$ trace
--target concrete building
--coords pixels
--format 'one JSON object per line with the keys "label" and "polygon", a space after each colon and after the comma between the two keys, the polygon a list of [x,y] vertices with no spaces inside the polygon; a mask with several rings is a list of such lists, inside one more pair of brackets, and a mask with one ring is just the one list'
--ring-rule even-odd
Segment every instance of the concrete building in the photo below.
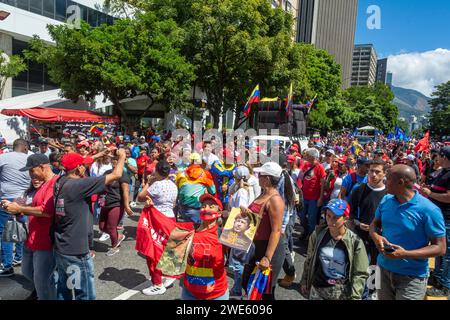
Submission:
{"label": "concrete building", "polygon": [[359,45],[355,45],[353,53],[353,64],[351,82],[351,86],[370,86],[374,84],[376,80],[377,70],[377,55],[374,46],[371,44],[361,44]]}
{"label": "concrete building", "polygon": [[388,59],[386,58],[384,59],[379,59],[377,63],[377,70],[376,81],[385,84],[387,83],[386,74],[387,76],[387,67]]}
{"label": "concrete building", "polygon": [[342,66],[342,74],[343,88],[349,87],[351,83],[352,65],[352,56],[353,52],[356,27],[357,7],[357,0],[299,0],[298,11],[298,24],[297,41],[314,44],[318,48],[326,50],[331,54],[335,56],[336,62]]}
{"label": "concrete building", "polygon": [[286,11],[291,13],[293,17],[294,21],[294,33],[293,38],[294,42],[297,37],[297,29],[298,25],[297,21],[298,17],[298,13],[299,3],[302,0],[270,0],[273,8],[278,7],[279,7]]}

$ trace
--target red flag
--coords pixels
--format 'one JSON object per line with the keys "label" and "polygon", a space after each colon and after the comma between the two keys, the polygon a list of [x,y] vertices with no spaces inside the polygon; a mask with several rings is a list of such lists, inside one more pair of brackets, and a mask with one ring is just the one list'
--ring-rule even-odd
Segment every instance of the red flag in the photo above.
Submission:
{"label": "red flag", "polygon": [[430,143],[429,145],[429,141],[430,131],[429,131],[425,134],[424,138],[419,141],[414,150],[417,154],[417,152],[421,152],[429,149]]}
{"label": "red flag", "polygon": [[184,270],[174,270],[173,264],[166,269],[171,270],[169,275],[164,266],[160,267],[159,263],[165,252],[168,255],[172,255],[171,262],[178,259],[181,266],[186,255],[188,239],[193,237],[194,232],[193,223],[181,223],[167,217],[163,214],[153,207],[143,209],[138,223],[136,235],[136,244],[135,249],[142,254],[150,258],[153,262],[150,267],[152,271],[157,267],[163,274],[172,276],[184,274]]}

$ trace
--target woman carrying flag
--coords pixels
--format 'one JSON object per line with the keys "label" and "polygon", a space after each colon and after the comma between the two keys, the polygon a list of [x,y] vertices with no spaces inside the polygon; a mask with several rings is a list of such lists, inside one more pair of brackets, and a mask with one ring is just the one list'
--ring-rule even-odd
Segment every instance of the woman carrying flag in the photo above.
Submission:
{"label": "woman carrying flag", "polygon": [[[258,168],[253,171],[259,174],[259,183],[264,192],[247,208],[241,206],[241,212],[244,214],[251,212],[259,214],[261,221],[254,238],[255,250],[255,255],[245,267],[243,275],[243,287],[247,289],[253,270],[259,261],[258,267],[267,274],[267,269],[271,268],[272,274],[269,278],[266,288],[258,288],[258,290],[263,290],[266,292],[260,292],[262,296],[262,300],[275,300],[274,292],[278,276],[281,270],[285,257],[284,242],[280,241],[284,208],[284,201],[278,192],[277,187],[281,177],[282,169],[277,163],[269,162]],[[251,295],[251,292],[246,293]]]}

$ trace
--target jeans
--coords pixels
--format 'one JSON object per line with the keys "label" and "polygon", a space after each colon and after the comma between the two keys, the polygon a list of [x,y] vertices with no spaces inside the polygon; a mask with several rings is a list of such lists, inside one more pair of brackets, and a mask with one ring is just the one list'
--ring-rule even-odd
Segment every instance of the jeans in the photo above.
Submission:
{"label": "jeans", "polygon": [[96,295],[93,260],[89,253],[85,255],[77,256],[71,256],[63,255],[55,251],[56,265],[56,270],[58,275],[57,284],[57,300],[96,300]]}
{"label": "jeans", "polygon": [[232,270],[234,274],[234,284],[231,290],[231,294],[234,295],[242,295],[242,278],[244,270],[244,263],[233,258],[233,250],[238,250],[236,249],[231,249],[229,263],[230,270]]}
{"label": "jeans", "polygon": [[[13,255],[14,247],[14,243],[10,242],[3,242],[2,237],[4,228],[8,220],[12,220],[13,216],[2,210],[0,210],[0,231],[1,253],[1,259],[0,261],[3,265],[4,269],[8,269],[12,267],[13,259],[17,261],[21,261],[23,254],[23,243],[15,243],[15,255]],[[22,216],[21,218],[17,217],[17,220],[23,222],[27,222],[27,216]],[[6,200],[12,201],[15,199],[7,199]]]}
{"label": "jeans", "polygon": [[22,265],[22,272],[25,277],[32,282],[36,291],[39,300],[56,300],[55,260],[53,251],[32,251],[25,247]]}
{"label": "jeans", "polygon": [[436,257],[435,260],[435,269],[433,275],[438,282],[443,286],[448,289],[450,289],[450,221],[445,221],[446,230],[447,248],[446,252],[444,256]]}
{"label": "jeans", "polygon": [[185,222],[192,222],[197,226],[201,224],[200,213],[200,209],[193,208],[181,205],[179,205],[178,210],[179,217]]}
{"label": "jeans", "polygon": [[[182,291],[181,300],[200,300],[196,298],[188,291],[188,290],[183,287]],[[213,300],[229,300],[229,291],[227,290],[225,294],[214,299],[210,299]]]}
{"label": "jeans", "polygon": [[378,300],[423,300],[425,296],[427,288],[427,278],[421,278],[409,276],[402,275],[391,272],[379,267],[381,273],[380,280],[380,288],[377,290]]}
{"label": "jeans", "polygon": [[300,219],[301,219],[302,224],[305,229],[305,232],[308,236],[312,234],[317,224],[318,209],[317,204],[317,200],[304,200],[304,207],[301,213]]}

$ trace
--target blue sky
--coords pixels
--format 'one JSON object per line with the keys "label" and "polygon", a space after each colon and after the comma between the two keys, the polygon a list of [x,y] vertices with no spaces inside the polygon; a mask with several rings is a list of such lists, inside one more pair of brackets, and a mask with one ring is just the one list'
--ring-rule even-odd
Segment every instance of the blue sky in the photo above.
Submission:
{"label": "blue sky", "polygon": [[[416,90],[428,96],[435,90],[435,86],[450,80],[450,0],[358,0],[358,6],[357,29],[355,37],[355,44],[373,43],[379,58],[388,57],[388,71],[393,72],[393,85]],[[367,26],[367,21],[372,14],[367,14],[367,8],[372,5],[380,7],[381,19],[381,28],[370,30]]]}
{"label": "blue sky", "polygon": [[[445,0],[358,0],[358,7],[357,30],[355,39],[355,43],[374,43],[378,55],[384,57],[405,52],[421,52],[433,50],[440,48],[450,49],[450,1]],[[376,5],[380,7],[381,11],[381,29],[368,30],[366,22],[370,15],[366,13],[367,9],[370,5]]]}

